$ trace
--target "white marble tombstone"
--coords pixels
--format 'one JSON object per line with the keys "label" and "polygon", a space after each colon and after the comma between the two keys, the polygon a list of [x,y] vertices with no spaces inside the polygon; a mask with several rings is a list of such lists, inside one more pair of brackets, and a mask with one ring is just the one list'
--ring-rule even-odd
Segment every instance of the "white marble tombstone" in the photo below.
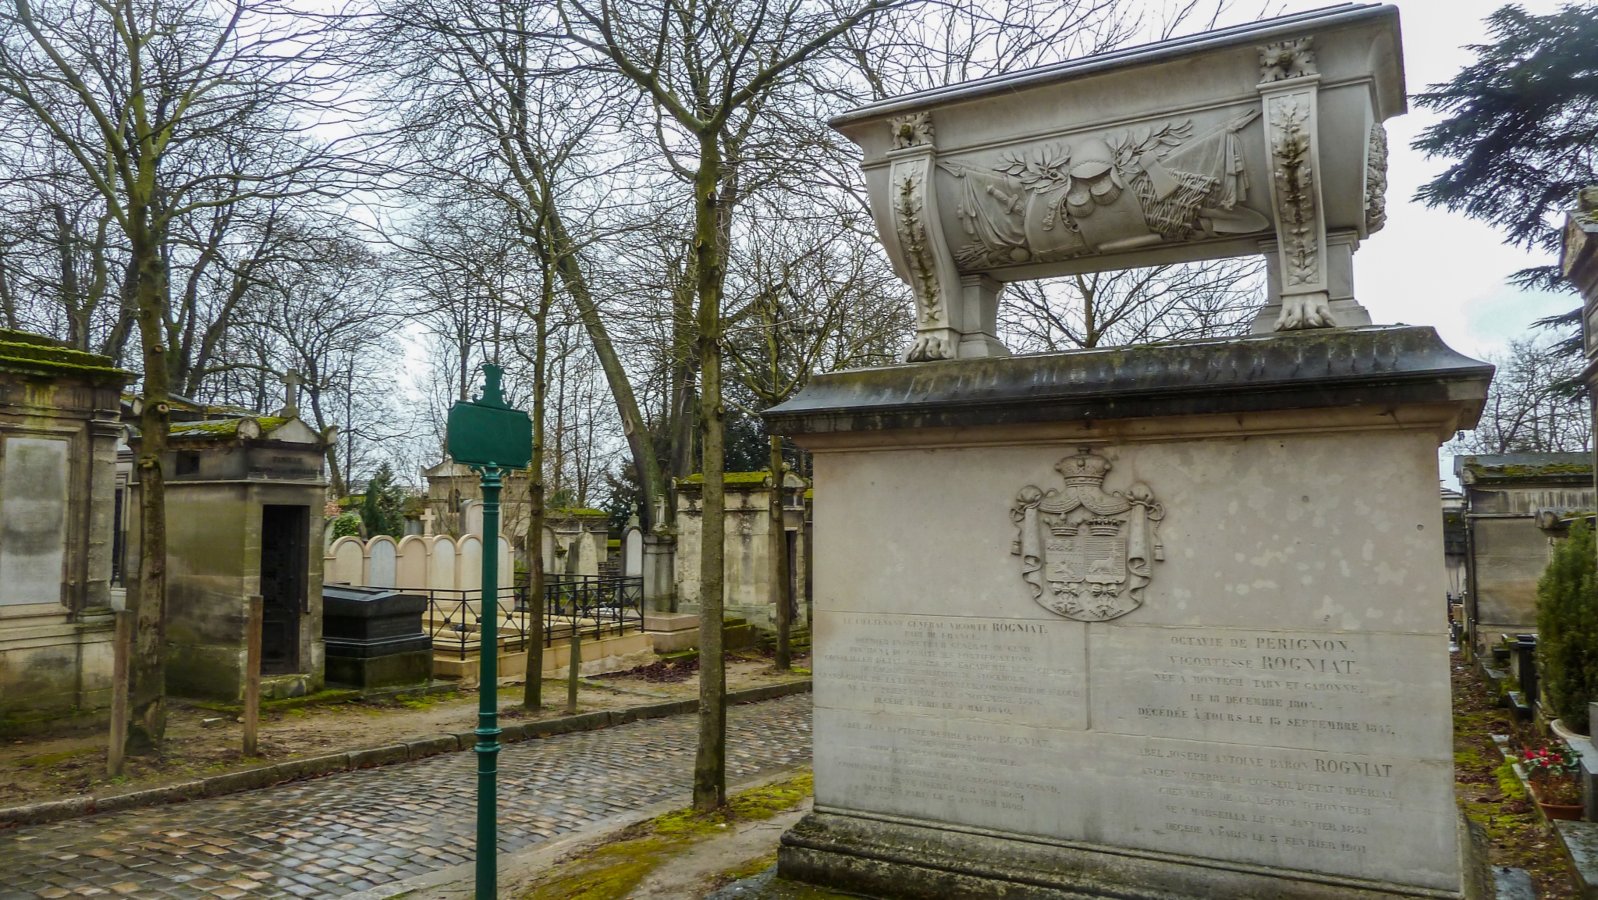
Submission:
{"label": "white marble tombstone", "polygon": [[436,590],[452,591],[457,589],[457,556],[455,540],[446,535],[441,535],[430,539],[432,552],[429,567],[429,587]]}
{"label": "white marble tombstone", "polygon": [[364,543],[359,537],[348,535],[335,540],[325,561],[326,569],[324,580],[329,582],[356,585],[364,585],[366,576]]}
{"label": "white marble tombstone", "polygon": [[640,577],[643,573],[643,532],[635,523],[624,533],[623,544],[622,575],[629,577]]}
{"label": "white marble tombstone", "polygon": [[482,585],[482,561],[483,547],[482,540],[473,533],[462,537],[458,544],[458,586],[462,591],[476,592]]}
{"label": "white marble tombstone", "polygon": [[[918,296],[917,364],[819,375],[795,398],[765,413],[769,426],[814,454],[814,811],[782,837],[781,874],[862,894],[895,897],[1335,898],[1464,897],[1473,881],[1454,797],[1444,571],[1436,488],[1436,448],[1479,415],[1493,369],[1449,350],[1429,327],[1336,327],[1334,235],[1361,238],[1380,224],[1373,134],[1404,103],[1395,8],[1345,5],[879,103],[834,122],[860,145],[883,241]],[[1001,359],[989,328],[1001,280],[1256,252],[1271,247],[1280,333]]]}
{"label": "white marble tombstone", "polygon": [[418,589],[426,589],[430,584],[428,576],[431,536],[411,535],[402,539],[397,546],[396,587]]}
{"label": "white marble tombstone", "polygon": [[369,540],[367,554],[367,572],[365,584],[369,586],[390,588],[396,586],[397,552],[396,544],[393,538],[387,535],[379,535]]}

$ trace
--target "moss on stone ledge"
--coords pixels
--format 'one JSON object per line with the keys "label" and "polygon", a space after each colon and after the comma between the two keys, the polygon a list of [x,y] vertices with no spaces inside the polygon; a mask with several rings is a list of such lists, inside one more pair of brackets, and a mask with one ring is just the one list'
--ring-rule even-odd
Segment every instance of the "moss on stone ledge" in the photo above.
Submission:
{"label": "moss on stone ledge", "polygon": [[110,357],[74,349],[48,337],[7,329],[0,329],[0,370],[35,375],[81,377],[96,381],[128,381],[132,376],[126,371],[116,367]]}

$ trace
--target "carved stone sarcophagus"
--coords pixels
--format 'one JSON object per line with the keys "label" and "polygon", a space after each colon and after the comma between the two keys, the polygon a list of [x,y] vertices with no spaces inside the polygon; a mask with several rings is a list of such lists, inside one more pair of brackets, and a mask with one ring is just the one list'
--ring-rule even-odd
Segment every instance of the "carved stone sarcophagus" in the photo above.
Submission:
{"label": "carved stone sarcophagus", "polygon": [[1383,224],[1387,118],[1406,111],[1396,7],[1350,4],[894,98],[839,116],[830,123],[863,149],[863,167],[878,228],[896,270],[913,288],[917,302],[917,333],[908,360],[1005,355],[995,335],[996,308],[1004,281],[1265,253],[1269,264],[1269,302],[1255,330],[1370,324],[1369,317],[1353,298],[1351,257],[1358,243]]}

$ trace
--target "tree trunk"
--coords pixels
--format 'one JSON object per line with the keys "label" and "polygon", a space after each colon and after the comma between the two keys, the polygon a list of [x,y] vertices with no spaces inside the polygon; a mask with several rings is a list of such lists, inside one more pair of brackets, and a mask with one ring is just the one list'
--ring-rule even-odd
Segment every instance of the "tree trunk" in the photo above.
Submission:
{"label": "tree trunk", "polygon": [[725,663],[723,654],[724,604],[724,413],[721,384],[720,309],[723,265],[718,226],[717,189],[721,174],[719,137],[712,131],[701,133],[699,166],[695,181],[696,212],[694,245],[698,300],[698,339],[702,380],[700,420],[703,476],[700,590],[700,726],[694,778],[693,807],[700,810],[716,809],[725,803]]}
{"label": "tree trunk", "polygon": [[164,343],[165,264],[158,238],[148,229],[147,208],[134,207],[135,221],[130,240],[136,275],[136,313],[143,349],[143,407],[140,419],[140,452],[136,463],[140,485],[140,549],[136,592],[136,632],[130,668],[129,722],[128,751],[145,752],[160,747],[165,730],[164,640],[167,558],[164,483],[161,461],[168,443],[170,382]]}
{"label": "tree trunk", "polygon": [[792,603],[789,586],[786,532],[784,528],[783,499],[783,486],[784,478],[781,437],[773,433],[770,437],[770,456],[769,461],[772,483],[769,501],[772,593],[775,610],[775,619],[777,632],[775,666],[778,671],[787,672],[791,667],[790,641],[792,625]]}
{"label": "tree trunk", "polygon": [[533,443],[529,474],[529,520],[524,543],[528,560],[528,600],[530,620],[527,629],[527,657],[523,704],[527,709],[542,709],[542,667],[546,606],[544,561],[542,551],[542,535],[545,519],[545,485],[543,468],[548,356],[548,317],[553,301],[553,282],[546,268],[538,313],[535,323],[533,422]]}
{"label": "tree trunk", "polygon": [[642,512],[645,531],[652,529],[656,503],[663,503],[665,496],[664,479],[652,437],[643,418],[623,365],[615,349],[577,260],[568,249],[572,244],[561,219],[549,208],[546,222],[555,255],[556,273],[572,298],[598,358],[615,402],[646,501]]}

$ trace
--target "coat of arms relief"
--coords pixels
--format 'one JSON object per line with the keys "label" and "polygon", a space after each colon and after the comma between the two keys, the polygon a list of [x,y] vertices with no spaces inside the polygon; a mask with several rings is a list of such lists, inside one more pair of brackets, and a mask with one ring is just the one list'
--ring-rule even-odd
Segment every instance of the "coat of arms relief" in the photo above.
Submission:
{"label": "coat of arms relief", "polygon": [[1063,487],[1044,490],[1031,484],[1020,489],[1010,513],[1018,532],[1011,553],[1022,558],[1022,576],[1039,604],[1060,616],[1083,621],[1103,621],[1119,617],[1139,607],[1152,576],[1152,562],[1163,560],[1163,547],[1159,541],[1157,528],[1165,513],[1147,485],[1135,481],[1124,491],[1106,492],[1103,484],[1112,466],[1109,460],[1082,447],[1076,455],[1061,459],[1054,469],[1063,477]]}

